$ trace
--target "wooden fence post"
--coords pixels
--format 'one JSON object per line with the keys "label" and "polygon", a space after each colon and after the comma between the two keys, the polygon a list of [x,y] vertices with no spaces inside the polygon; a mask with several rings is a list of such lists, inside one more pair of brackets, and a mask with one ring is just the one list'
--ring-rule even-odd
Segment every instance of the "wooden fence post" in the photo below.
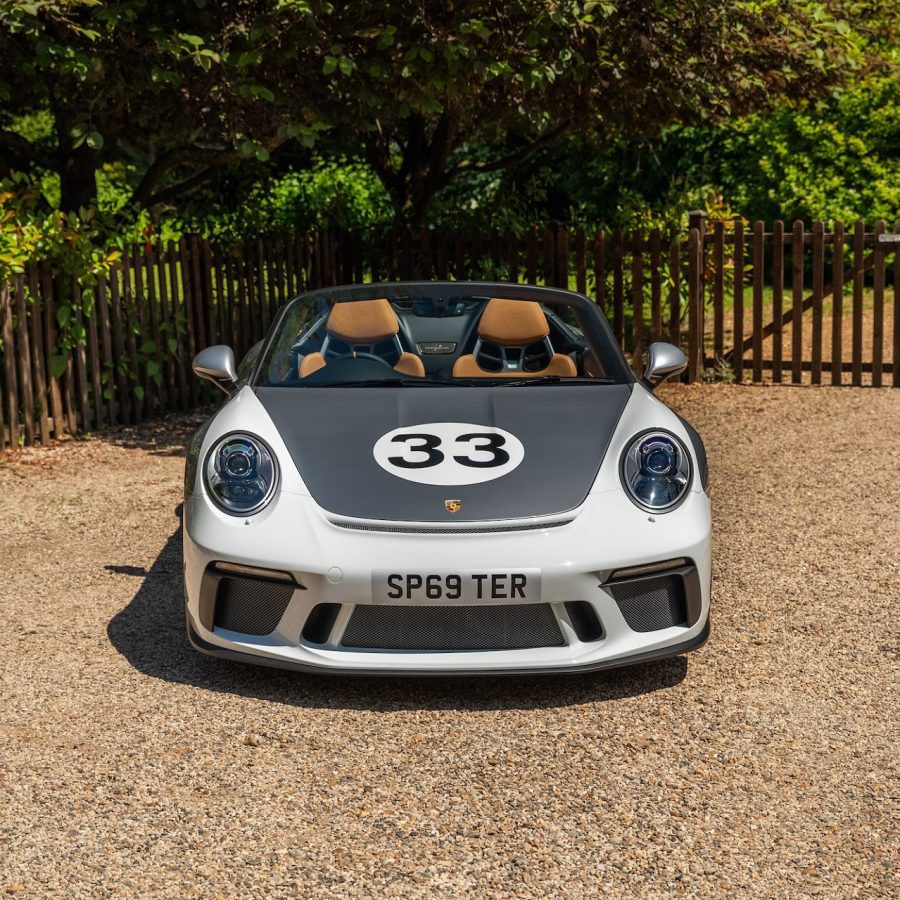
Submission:
{"label": "wooden fence post", "polygon": [[23,275],[17,274],[14,278],[14,287],[18,337],[19,381],[21,388],[21,401],[24,423],[25,445],[29,446],[33,445],[35,436],[34,415],[34,393],[32,381],[32,366],[30,342],[27,327],[27,312],[25,292],[25,281]]}
{"label": "wooden fence post", "polygon": [[688,283],[689,293],[688,300],[689,338],[688,367],[688,381],[700,380],[705,362],[704,331],[704,249],[707,213],[701,210],[696,210],[689,213],[689,273]]}
{"label": "wooden fence post", "polygon": [[632,231],[632,256],[631,277],[632,299],[632,369],[636,374],[640,374],[642,370],[643,344],[643,307],[644,303],[643,290],[643,232],[639,229]]}
{"label": "wooden fence post", "polygon": [[873,310],[872,359],[872,386],[877,387],[882,387],[883,345],[884,315],[885,269],[885,251],[886,245],[881,241],[881,237],[885,232],[885,224],[882,219],[875,223],[874,234]]}
{"label": "wooden fence post", "polygon": [[865,227],[863,221],[858,221],[854,224],[853,245],[852,346],[852,359],[851,382],[853,386],[862,386],[862,363],[863,343],[862,339],[864,292],[864,275]]}
{"label": "wooden fence post", "polygon": [[612,250],[613,282],[613,320],[612,324],[614,335],[620,347],[624,350],[624,280],[623,276],[624,258],[623,237],[620,228],[614,232]]}
{"label": "wooden fence post", "polygon": [[[892,387],[900,387],[900,246],[894,243],[893,318],[892,363]],[[894,234],[900,234],[900,219],[894,223]]]}
{"label": "wooden fence post", "polygon": [[756,220],[753,225],[752,251],[753,265],[752,282],[753,286],[752,325],[753,332],[752,357],[752,380],[757,383],[762,381],[762,344],[764,284],[764,262],[765,252],[764,245],[765,227],[763,222]]}
{"label": "wooden fence post", "polygon": [[780,324],[783,316],[784,260],[784,223],[780,219],[774,223],[772,237],[772,321],[779,323],[779,327],[772,333],[772,353],[773,359],[772,376],[773,382],[778,383],[782,382],[783,356],[783,329]]}
{"label": "wooden fence post", "polygon": [[[48,388],[44,350],[42,310],[41,297],[38,285],[38,273],[36,263],[31,263],[27,269],[29,290],[32,302],[31,317],[31,337],[34,360],[35,387],[39,406],[41,443],[45,446],[50,442],[50,428],[48,394]],[[2,446],[2,438],[0,438],[0,446]]]}
{"label": "wooden fence post", "polygon": [[813,299],[811,384],[820,384],[822,379],[822,328],[824,285],[824,223],[817,221],[813,223],[812,246],[812,291]]}
{"label": "wooden fence post", "polygon": [[831,381],[832,385],[841,385],[842,381],[843,359],[843,303],[844,281],[844,225],[840,222],[834,222],[833,227],[832,284],[832,343],[831,358],[832,376]]}
{"label": "wooden fence post", "polygon": [[723,221],[715,221],[713,225],[713,352],[716,362],[724,356],[724,303],[725,283],[724,279],[725,271],[725,237]]}
{"label": "wooden fence post", "polygon": [[744,355],[744,261],[745,254],[744,224],[742,219],[738,218],[734,223],[733,270],[733,345],[732,364],[735,381],[741,383],[743,379]]}
{"label": "wooden fence post", "polygon": [[19,437],[19,406],[17,377],[15,361],[16,356],[13,335],[12,297],[10,286],[4,282],[0,282],[0,329],[2,329],[3,348],[6,382],[6,394],[8,401],[8,412],[9,446],[14,449],[18,449]]}
{"label": "wooden fence post", "polygon": [[802,379],[802,347],[804,270],[804,223],[798,220],[794,222],[792,236],[792,311],[793,309],[791,352],[792,374],[792,383],[800,383]]}

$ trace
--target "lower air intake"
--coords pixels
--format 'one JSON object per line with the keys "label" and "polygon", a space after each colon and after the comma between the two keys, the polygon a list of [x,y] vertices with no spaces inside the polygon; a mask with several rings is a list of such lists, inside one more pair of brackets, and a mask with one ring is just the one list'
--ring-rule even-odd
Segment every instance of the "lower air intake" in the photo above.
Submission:
{"label": "lower air intake", "polygon": [[683,577],[677,575],[661,576],[614,583],[607,585],[630,629],[639,632],[650,632],[678,625],[688,625],[688,618]]}
{"label": "lower air intake", "polygon": [[356,605],[340,642],[348,648],[422,651],[458,651],[507,650],[566,645],[550,604],[517,604],[511,605],[459,606],[406,606]]}
{"label": "lower air intake", "polygon": [[278,624],[290,601],[294,588],[291,583],[280,583],[248,578],[228,577],[220,579],[216,596],[214,626],[243,634],[258,636],[270,634]]}

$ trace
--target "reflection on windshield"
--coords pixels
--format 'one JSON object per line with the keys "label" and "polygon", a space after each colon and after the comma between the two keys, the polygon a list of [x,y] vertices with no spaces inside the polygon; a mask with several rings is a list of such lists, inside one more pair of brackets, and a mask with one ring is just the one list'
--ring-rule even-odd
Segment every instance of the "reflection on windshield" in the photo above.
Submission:
{"label": "reflection on windshield", "polygon": [[586,312],[573,304],[554,303],[549,300],[463,295],[376,297],[353,299],[352,290],[340,298],[323,292],[294,300],[286,309],[264,355],[256,384],[267,386],[387,386],[436,385],[608,383],[622,380],[622,357],[609,340],[590,340],[583,325]]}

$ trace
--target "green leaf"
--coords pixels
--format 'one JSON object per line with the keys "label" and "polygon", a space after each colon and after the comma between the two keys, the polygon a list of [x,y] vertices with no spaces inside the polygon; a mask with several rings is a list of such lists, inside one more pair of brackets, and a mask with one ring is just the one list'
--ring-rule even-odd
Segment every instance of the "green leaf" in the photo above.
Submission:
{"label": "green leaf", "polygon": [[66,370],[67,364],[67,357],[60,355],[52,355],[50,358],[50,370],[54,378],[60,378]]}
{"label": "green leaf", "polygon": [[147,339],[141,344],[139,352],[142,354],[152,353],[156,351],[156,344],[152,339]]}
{"label": "green leaf", "polygon": [[323,66],[323,74],[328,75],[333,73],[337,69],[338,61],[334,56],[326,56]]}
{"label": "green leaf", "polygon": [[85,140],[86,144],[92,149],[97,150],[101,149],[103,145],[103,137],[98,131],[93,131],[88,133]]}
{"label": "green leaf", "polygon": [[160,369],[159,365],[153,360],[148,360],[146,364],[147,372],[149,376],[154,377],[159,375]]}
{"label": "green leaf", "polygon": [[134,395],[140,400],[144,399],[145,393],[144,388],[139,385],[135,385],[133,389]]}

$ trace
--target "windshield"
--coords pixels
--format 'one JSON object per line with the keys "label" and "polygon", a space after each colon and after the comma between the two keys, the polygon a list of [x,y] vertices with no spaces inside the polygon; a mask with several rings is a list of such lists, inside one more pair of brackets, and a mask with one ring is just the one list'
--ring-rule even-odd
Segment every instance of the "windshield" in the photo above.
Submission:
{"label": "windshield", "polygon": [[255,382],[258,387],[509,385],[627,383],[633,378],[598,309],[584,297],[564,291],[523,286],[434,282],[421,284],[390,284],[326,290],[306,294],[289,303],[282,312],[267,343]]}

